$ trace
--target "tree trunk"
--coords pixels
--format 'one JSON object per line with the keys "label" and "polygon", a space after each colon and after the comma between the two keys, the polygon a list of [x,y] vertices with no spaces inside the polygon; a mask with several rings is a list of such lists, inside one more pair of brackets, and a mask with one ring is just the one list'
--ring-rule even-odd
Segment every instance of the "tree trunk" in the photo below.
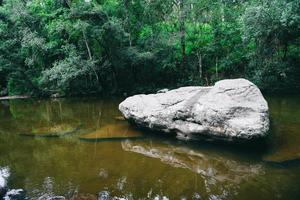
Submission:
{"label": "tree trunk", "polygon": [[[83,35],[86,47],[88,52],[89,60],[92,60],[92,56],[90,48],[87,41],[86,35],[84,29],[83,31]],[[99,78],[97,73],[95,69],[92,67],[92,69],[95,75],[97,81],[97,85],[99,82]]]}
{"label": "tree trunk", "polygon": [[185,35],[185,15],[184,0],[180,0],[179,5],[179,23],[180,39],[181,53],[182,63],[181,63],[183,71],[185,71],[186,63],[186,52]]}
{"label": "tree trunk", "polygon": [[288,49],[288,45],[287,41],[284,45],[284,50],[283,61],[286,61],[287,59],[286,60],[287,56]]}
{"label": "tree trunk", "polygon": [[218,58],[217,56],[216,61],[215,67],[216,73],[216,77],[218,80]]}
{"label": "tree trunk", "polygon": [[197,54],[198,62],[198,69],[199,77],[201,80],[203,75],[202,64],[202,56],[200,52],[198,50]]}
{"label": "tree trunk", "polygon": [[86,36],[85,31],[83,31],[83,35],[85,43],[88,53],[89,59],[92,60],[92,56],[91,53],[87,40]]}
{"label": "tree trunk", "polygon": [[128,30],[127,29],[128,33],[129,37],[128,36],[129,41],[129,45],[131,48],[132,44],[132,39],[130,27],[129,12],[128,6],[129,4],[129,0],[124,0],[125,14],[125,19],[126,27]]}

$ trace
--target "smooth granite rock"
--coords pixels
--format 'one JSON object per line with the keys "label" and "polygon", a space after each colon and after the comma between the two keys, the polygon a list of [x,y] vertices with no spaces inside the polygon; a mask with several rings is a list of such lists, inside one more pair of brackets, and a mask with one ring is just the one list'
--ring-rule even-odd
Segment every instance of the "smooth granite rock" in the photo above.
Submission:
{"label": "smooth granite rock", "polygon": [[269,128],[269,120],[268,105],[257,86],[245,79],[232,79],[230,80],[224,80],[217,82],[213,87],[203,87],[197,86],[187,87],[183,87],[161,93],[145,95],[143,94],[133,96],[126,99],[119,105],[119,109],[127,120],[141,127],[157,131],[168,133],[176,133],[177,138],[185,140],[196,140],[205,138],[232,141],[236,139],[241,140],[251,140],[263,137],[267,135]]}

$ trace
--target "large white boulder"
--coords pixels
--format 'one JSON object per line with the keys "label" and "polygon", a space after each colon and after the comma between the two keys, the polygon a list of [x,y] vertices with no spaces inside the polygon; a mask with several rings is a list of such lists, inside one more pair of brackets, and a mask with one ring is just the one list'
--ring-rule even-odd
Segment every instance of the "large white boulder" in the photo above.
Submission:
{"label": "large white boulder", "polygon": [[213,87],[201,87],[197,86],[189,87],[183,87],[173,90],[147,95],[142,94],[133,96],[126,99],[119,105],[119,109],[123,114],[126,119],[141,127],[157,131],[168,133],[176,133],[177,138],[187,140],[196,140],[205,138],[214,139],[219,139],[231,141],[236,139],[247,140],[251,140],[266,136],[269,129],[269,122],[268,105],[257,86],[245,79],[232,79],[230,80],[224,80],[217,82]]}

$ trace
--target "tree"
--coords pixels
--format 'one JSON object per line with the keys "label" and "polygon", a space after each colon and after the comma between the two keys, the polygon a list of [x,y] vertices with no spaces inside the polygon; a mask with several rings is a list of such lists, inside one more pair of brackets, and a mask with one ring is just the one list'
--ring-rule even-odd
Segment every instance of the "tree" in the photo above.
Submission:
{"label": "tree", "polygon": [[[264,2],[247,7],[244,17],[244,34],[245,40],[255,45],[255,53],[253,54],[252,61],[250,64],[250,72],[259,86],[263,88],[274,88],[281,87],[285,88],[289,85],[296,87],[299,83],[298,76],[299,78],[299,71],[296,67],[295,59],[293,53],[298,51],[296,46],[299,44],[300,30],[300,1],[287,1],[276,0]],[[290,55],[289,51],[292,51]]]}
{"label": "tree", "polygon": [[50,95],[55,92],[69,95],[138,93],[155,91],[160,88],[171,88],[187,85],[210,85],[220,79],[226,78],[245,77],[253,81],[266,90],[282,90],[288,88],[299,88],[299,69],[298,64],[300,59],[299,30],[299,1],[295,0],[242,1],[230,0],[134,0],[95,0],[89,1],[53,0],[6,0],[0,2],[0,92],[12,94]]}

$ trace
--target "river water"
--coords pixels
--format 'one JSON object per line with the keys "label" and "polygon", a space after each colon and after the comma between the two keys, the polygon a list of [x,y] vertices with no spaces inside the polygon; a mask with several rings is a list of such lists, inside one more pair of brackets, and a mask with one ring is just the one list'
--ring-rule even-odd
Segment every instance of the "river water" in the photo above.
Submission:
{"label": "river water", "polygon": [[218,199],[243,200],[300,199],[300,162],[296,159],[300,158],[300,96],[285,96],[281,97],[266,97],[270,107],[271,125],[271,132],[266,145],[258,148],[254,145],[247,147],[240,147],[203,142],[195,143],[178,141],[172,137],[168,137],[153,133],[146,133],[129,126],[122,118],[118,109],[119,99],[110,99],[82,98],[51,100],[37,100],[32,99],[0,101],[0,169],[9,170],[8,187],[17,189],[21,188],[25,190],[28,199],[35,199],[45,200],[55,196],[63,196],[67,199],[85,199],[94,200],[99,192],[109,193],[111,197],[117,197],[127,199],[205,199],[214,200]]}

